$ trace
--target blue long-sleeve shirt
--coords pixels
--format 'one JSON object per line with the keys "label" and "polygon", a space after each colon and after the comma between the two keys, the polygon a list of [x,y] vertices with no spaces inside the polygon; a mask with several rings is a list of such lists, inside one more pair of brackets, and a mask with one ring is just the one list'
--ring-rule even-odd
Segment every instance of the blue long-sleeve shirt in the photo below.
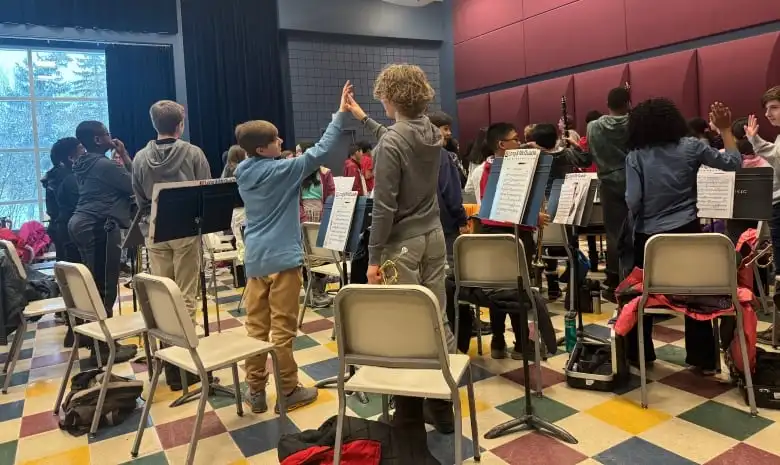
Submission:
{"label": "blue long-sleeve shirt", "polygon": [[235,174],[240,194],[244,202],[246,215],[245,244],[245,272],[248,277],[262,277],[301,266],[303,262],[303,253],[299,212],[300,187],[303,180],[322,166],[333,166],[344,161],[349,153],[345,150],[333,150],[341,147],[340,140],[347,113],[337,113],[318,143],[297,158],[277,160],[258,156],[249,158],[238,165]]}
{"label": "blue long-sleeve shirt", "polygon": [[694,138],[684,138],[676,145],[638,149],[628,153],[626,160],[626,188],[625,199],[631,213],[635,220],[635,232],[647,234],[660,233],[681,227],[697,219],[697,175],[699,168],[703,165],[726,171],[736,171],[741,164],[741,154],[737,151],[721,152]]}
{"label": "blue long-sleeve shirt", "polygon": [[443,231],[446,233],[457,233],[460,227],[466,225],[467,221],[466,213],[463,204],[462,193],[458,169],[454,163],[449,152],[442,148],[441,151],[441,158],[438,181],[438,198],[440,215]]}

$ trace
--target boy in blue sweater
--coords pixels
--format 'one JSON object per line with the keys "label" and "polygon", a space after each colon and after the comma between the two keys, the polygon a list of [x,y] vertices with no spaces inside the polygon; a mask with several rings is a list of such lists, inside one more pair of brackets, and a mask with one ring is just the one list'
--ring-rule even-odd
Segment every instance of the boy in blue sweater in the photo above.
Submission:
{"label": "boy in blue sweater", "polygon": [[[276,127],[268,121],[252,121],[239,125],[236,130],[237,143],[246,151],[248,158],[239,165],[235,173],[240,194],[244,202],[246,215],[245,244],[245,269],[247,280],[245,295],[247,314],[246,328],[250,336],[268,342],[270,332],[277,352],[282,389],[288,411],[314,402],[317,397],[317,388],[304,388],[298,384],[298,368],[293,356],[292,344],[297,332],[297,319],[302,276],[303,253],[299,212],[300,188],[302,181],[324,165],[333,166],[343,163],[347,153],[339,148],[343,127],[349,114],[345,109],[345,101],[352,88],[348,81],[342,92],[340,108],[319,142],[300,157],[276,160],[281,154],[281,141]],[[246,367],[248,390],[244,397],[254,413],[267,412],[266,389],[268,377],[265,354],[246,360]],[[275,411],[279,413],[278,402]]]}

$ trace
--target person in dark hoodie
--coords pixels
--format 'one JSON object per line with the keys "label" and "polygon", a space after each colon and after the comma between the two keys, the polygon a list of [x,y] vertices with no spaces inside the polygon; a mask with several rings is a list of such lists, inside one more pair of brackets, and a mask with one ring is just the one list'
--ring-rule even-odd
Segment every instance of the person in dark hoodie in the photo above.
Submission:
{"label": "person in dark hoodie", "polygon": [[606,281],[607,290],[602,294],[606,299],[616,303],[614,291],[623,277],[621,271],[621,263],[619,255],[621,232],[624,223],[628,217],[628,208],[625,201],[626,183],[625,161],[628,151],[628,116],[630,109],[630,93],[626,87],[619,87],[611,90],[608,95],[607,102],[609,114],[589,123],[587,127],[587,139],[590,152],[597,167],[598,177],[600,181],[599,194],[603,210],[607,242]]}
{"label": "person in dark hoodie", "polygon": [[[99,121],[84,121],[76,128],[76,136],[87,152],[76,159],[73,166],[73,172],[79,185],[79,199],[68,225],[70,236],[78,247],[82,262],[91,272],[108,316],[113,316],[113,307],[117,297],[121,255],[120,238],[120,228],[130,227],[131,184],[130,169],[132,163],[122,142],[112,138],[106,127]],[[135,357],[136,347],[127,345],[119,345],[116,351],[115,364]],[[108,347],[101,343],[101,358],[105,364],[109,354]],[[110,159],[105,155],[110,149],[115,151],[114,160]],[[94,348],[91,357],[95,359]]]}
{"label": "person in dark hoodie", "polygon": [[[374,170],[375,183],[369,251],[368,281],[372,284],[383,283],[380,266],[386,260],[394,260],[398,273],[398,283],[423,285],[437,296],[440,308],[446,309],[445,273],[446,247],[437,198],[439,170],[442,157],[442,138],[440,132],[424,114],[428,105],[434,99],[434,92],[423,70],[416,65],[404,64],[390,64],[382,70],[375,81],[374,97],[381,101],[388,117],[396,122],[388,128],[368,117],[350,94],[347,99],[348,109],[379,139],[373,151],[375,162]],[[432,423],[439,432],[451,433],[454,429],[452,402],[399,396],[395,398],[396,408],[393,425],[424,429],[424,421]],[[442,318],[447,346],[451,353],[457,352],[455,337],[449,327],[445,313]]]}
{"label": "person in dark hoodie", "polygon": [[80,262],[80,256],[76,244],[72,241],[68,232],[68,223],[76,207],[79,197],[78,185],[72,170],[73,161],[86,151],[76,137],[69,137],[58,140],[52,147],[50,155],[53,166],[45,175],[41,181],[45,189],[45,197],[46,209],[49,220],[48,233],[54,243],[57,261]]}

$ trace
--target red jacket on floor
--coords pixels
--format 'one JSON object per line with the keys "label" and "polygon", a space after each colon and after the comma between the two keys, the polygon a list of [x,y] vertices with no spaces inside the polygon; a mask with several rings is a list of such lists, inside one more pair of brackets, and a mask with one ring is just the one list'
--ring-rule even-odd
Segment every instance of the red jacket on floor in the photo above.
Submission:
{"label": "red jacket on floor", "polygon": [[[381,458],[381,443],[377,441],[367,440],[355,440],[342,445],[341,465],[379,465]],[[287,457],[280,465],[332,465],[334,462],[334,448],[327,446],[312,446]]]}

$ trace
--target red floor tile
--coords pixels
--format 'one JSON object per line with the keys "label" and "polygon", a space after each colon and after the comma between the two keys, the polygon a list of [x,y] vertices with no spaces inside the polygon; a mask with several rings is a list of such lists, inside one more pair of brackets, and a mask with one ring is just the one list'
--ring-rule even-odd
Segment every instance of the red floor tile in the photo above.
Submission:
{"label": "red floor tile", "polygon": [[[563,374],[544,367],[542,367],[542,387],[545,388],[564,382],[566,378]],[[500,375],[519,384],[524,385],[523,369],[521,368]],[[537,385],[536,380],[538,376],[538,370],[534,365],[530,365],[530,374],[531,386],[534,390]]]}
{"label": "red floor tile", "polygon": [[654,325],[653,330],[653,339],[668,343],[672,343],[684,339],[685,333],[676,329],[667,327],[660,325]]}
{"label": "red floor tile", "polygon": [[674,387],[678,389],[710,399],[712,399],[732,389],[733,386],[714,377],[703,377],[695,374],[688,370],[683,370],[660,380],[661,383]]}
{"label": "red floor tile", "polygon": [[326,330],[332,329],[334,325],[329,319],[321,319],[309,322],[303,324],[301,329],[304,334],[309,334]]}
{"label": "red floor tile", "polygon": [[585,455],[550,437],[535,432],[518,438],[495,449],[491,452],[511,465],[574,465],[586,459]]}
{"label": "red floor tile", "polygon": [[[165,450],[189,443],[191,439],[196,417],[191,417],[155,426],[161,444]],[[204,413],[199,439],[210,437],[226,432],[228,432],[214,411]]]}
{"label": "red floor tile", "polygon": [[[238,320],[234,318],[228,318],[230,319],[225,319],[220,322],[221,330],[226,330],[234,328],[241,327],[242,323]],[[210,333],[218,333],[218,326],[216,321],[209,321],[209,329]]]}
{"label": "red floor tile", "polygon": [[58,416],[55,416],[52,411],[45,412],[23,417],[19,435],[20,438],[22,438],[53,430],[58,428]]}
{"label": "red floor tile", "polygon": [[740,443],[734,447],[717,457],[709,461],[706,465],[780,465],[780,457],[763,450],[761,450],[744,443]]}

